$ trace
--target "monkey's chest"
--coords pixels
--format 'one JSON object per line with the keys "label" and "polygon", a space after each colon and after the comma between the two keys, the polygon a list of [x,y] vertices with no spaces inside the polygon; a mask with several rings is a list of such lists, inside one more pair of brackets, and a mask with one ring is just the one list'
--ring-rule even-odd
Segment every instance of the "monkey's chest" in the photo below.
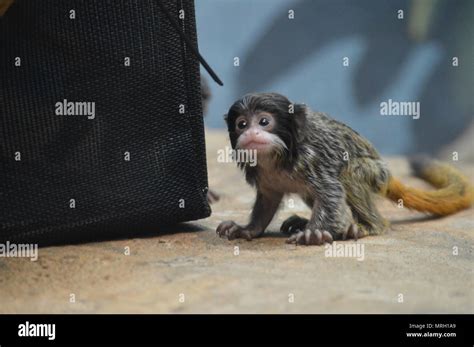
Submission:
{"label": "monkey's chest", "polygon": [[304,195],[307,193],[307,187],[301,180],[287,172],[278,170],[272,170],[260,169],[258,176],[258,182],[262,189],[280,192],[285,194],[290,193],[294,193]]}

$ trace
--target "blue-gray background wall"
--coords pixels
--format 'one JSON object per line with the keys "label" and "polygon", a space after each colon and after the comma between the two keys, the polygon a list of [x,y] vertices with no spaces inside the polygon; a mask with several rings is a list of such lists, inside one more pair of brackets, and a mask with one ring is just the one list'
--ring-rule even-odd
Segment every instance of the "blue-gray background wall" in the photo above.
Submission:
{"label": "blue-gray background wall", "polygon": [[[213,95],[209,107],[206,125],[212,128],[224,128],[223,115],[237,98],[248,92],[261,91],[274,91],[287,95],[293,102],[304,102],[314,109],[326,112],[349,125],[367,137],[385,154],[399,154],[419,152],[436,152],[444,145],[454,140],[473,119],[473,28],[474,1],[464,0],[357,0],[196,0],[196,14],[200,51],[224,82],[225,87],[218,87],[203,69],[202,74],[207,77]],[[416,121],[408,116],[380,116],[380,103],[389,99],[396,101],[413,101],[421,103],[421,117]],[[459,67],[452,67],[452,56],[459,57]],[[349,57],[350,66],[344,67],[342,63],[344,57]],[[397,18],[399,8],[404,11],[404,19]],[[288,19],[288,10],[294,10],[294,19]],[[240,57],[240,66],[234,66],[234,57]]]}

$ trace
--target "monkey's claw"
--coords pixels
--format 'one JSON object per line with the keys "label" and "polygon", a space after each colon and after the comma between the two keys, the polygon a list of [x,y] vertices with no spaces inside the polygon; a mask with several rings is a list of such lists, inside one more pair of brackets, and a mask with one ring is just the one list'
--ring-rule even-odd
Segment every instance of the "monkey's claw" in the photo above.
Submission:
{"label": "monkey's claw", "polygon": [[362,231],[358,228],[357,224],[351,224],[347,230],[342,234],[342,240],[351,239],[351,238],[355,240],[356,242],[359,238],[363,237],[363,235]]}
{"label": "monkey's claw", "polygon": [[252,237],[251,233],[232,221],[225,221],[221,223],[220,223],[216,230],[216,233],[221,237],[227,237],[229,241],[238,238],[243,238],[251,242],[252,238]]}
{"label": "monkey's claw", "polygon": [[294,243],[297,245],[322,245],[327,242],[328,243],[332,243],[333,239],[332,235],[327,231],[323,230],[323,231],[317,229],[315,230],[306,229],[305,231],[300,231],[294,234],[287,239],[286,243]]}
{"label": "monkey's claw", "polygon": [[282,233],[289,234],[297,233],[299,231],[304,230],[308,222],[308,219],[300,217],[296,215],[293,215],[285,220],[282,224],[280,230]]}

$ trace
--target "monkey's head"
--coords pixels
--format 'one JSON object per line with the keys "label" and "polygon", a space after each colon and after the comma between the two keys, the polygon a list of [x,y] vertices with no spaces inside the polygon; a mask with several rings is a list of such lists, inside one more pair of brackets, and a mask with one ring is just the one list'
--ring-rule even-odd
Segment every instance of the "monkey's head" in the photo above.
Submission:
{"label": "monkey's head", "polygon": [[242,98],[236,101],[230,108],[225,118],[228,128],[231,144],[233,149],[256,150],[259,157],[263,155],[271,155],[281,160],[283,164],[291,165],[297,154],[297,145],[301,138],[306,117],[306,106],[302,104],[294,104],[283,95],[275,93],[254,93],[246,95]]}

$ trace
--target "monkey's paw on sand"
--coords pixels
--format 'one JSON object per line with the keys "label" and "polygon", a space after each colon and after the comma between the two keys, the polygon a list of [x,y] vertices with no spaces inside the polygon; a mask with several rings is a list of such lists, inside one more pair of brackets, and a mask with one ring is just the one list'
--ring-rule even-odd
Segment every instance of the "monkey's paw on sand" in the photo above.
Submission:
{"label": "monkey's paw on sand", "polygon": [[[284,242],[289,237],[280,231],[283,222],[292,215],[307,217],[310,212],[302,201],[292,196],[285,198],[283,207],[264,235],[249,242],[243,239],[230,240],[216,236],[216,228],[222,221],[231,220],[241,224],[246,223],[255,195],[233,163],[218,162],[218,151],[229,145],[226,131],[209,131],[206,137],[210,187],[221,194],[221,200],[212,205],[213,213],[210,218],[138,238],[39,249],[38,261],[31,261],[26,258],[0,258],[0,313],[7,313],[220,313],[472,313],[474,309],[472,266],[474,262],[474,217],[473,208],[445,218],[428,218],[419,213],[409,211],[383,199],[378,206],[381,214],[393,224],[385,234],[344,241],[312,247],[303,247]],[[426,187],[423,182],[410,176],[406,161],[401,158],[386,158],[393,174],[412,186]],[[474,165],[458,165],[465,174],[474,180]],[[72,293],[76,301],[71,302]]]}

